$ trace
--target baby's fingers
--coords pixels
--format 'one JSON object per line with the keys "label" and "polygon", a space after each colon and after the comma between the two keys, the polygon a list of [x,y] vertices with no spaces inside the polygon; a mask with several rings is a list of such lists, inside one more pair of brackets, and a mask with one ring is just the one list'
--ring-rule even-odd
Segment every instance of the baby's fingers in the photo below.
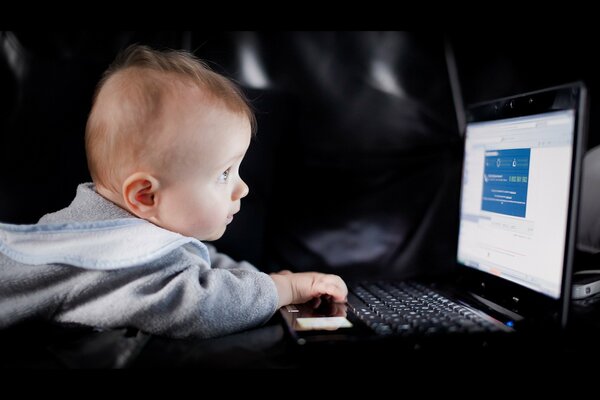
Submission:
{"label": "baby's fingers", "polygon": [[337,275],[329,275],[325,278],[323,288],[324,292],[322,293],[329,295],[334,302],[345,302],[347,299],[347,294],[348,292],[347,287],[343,280]]}
{"label": "baby's fingers", "polygon": [[285,270],[281,270],[277,272],[278,274],[285,275],[293,274],[294,273],[290,270],[286,269]]}

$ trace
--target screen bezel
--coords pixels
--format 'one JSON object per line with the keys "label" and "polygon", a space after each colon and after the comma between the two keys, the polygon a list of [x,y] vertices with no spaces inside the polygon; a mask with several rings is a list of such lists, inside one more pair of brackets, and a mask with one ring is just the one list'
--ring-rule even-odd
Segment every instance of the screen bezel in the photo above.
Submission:
{"label": "screen bezel", "polygon": [[[472,105],[466,108],[466,124],[532,115],[555,111],[575,110],[575,121],[573,137],[571,176],[571,185],[568,203],[566,232],[561,291],[560,297],[556,299],[521,285],[462,264],[458,260],[458,245],[457,248],[457,261],[460,267],[462,283],[466,285],[468,290],[522,315],[540,316],[545,320],[550,319],[564,328],[567,324],[568,310],[571,294],[571,280],[574,252],[577,215],[583,146],[586,138],[587,92],[585,85],[581,82],[573,83]],[[462,211],[462,189],[459,206]],[[467,132],[462,134],[465,141]]]}

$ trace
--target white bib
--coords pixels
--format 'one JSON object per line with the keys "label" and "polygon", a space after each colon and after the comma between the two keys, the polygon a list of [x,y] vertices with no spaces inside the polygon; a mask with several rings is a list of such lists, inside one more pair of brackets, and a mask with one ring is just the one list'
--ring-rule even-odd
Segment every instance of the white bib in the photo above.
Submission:
{"label": "white bib", "polygon": [[61,263],[87,269],[110,270],[138,266],[159,259],[180,246],[190,243],[192,248],[210,265],[209,253],[207,247],[197,239],[181,235],[159,227],[145,220],[132,218],[125,218],[102,221],[24,225],[0,224],[0,252],[23,264],[36,265]]}

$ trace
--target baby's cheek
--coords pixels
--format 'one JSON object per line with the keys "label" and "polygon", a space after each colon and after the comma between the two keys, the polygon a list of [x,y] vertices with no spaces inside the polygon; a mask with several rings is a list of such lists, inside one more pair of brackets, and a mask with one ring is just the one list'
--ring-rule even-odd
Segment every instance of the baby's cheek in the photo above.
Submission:
{"label": "baby's cheek", "polygon": [[198,215],[195,225],[196,230],[206,235],[211,234],[220,229],[224,226],[226,221],[224,217],[222,219],[219,213],[211,213],[202,215]]}

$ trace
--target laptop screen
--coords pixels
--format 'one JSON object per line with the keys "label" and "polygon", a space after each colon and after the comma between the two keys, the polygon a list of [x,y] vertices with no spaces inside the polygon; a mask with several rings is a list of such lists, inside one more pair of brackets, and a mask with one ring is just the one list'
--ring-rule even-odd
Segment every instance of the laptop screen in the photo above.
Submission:
{"label": "laptop screen", "polygon": [[[498,118],[471,118],[466,127],[464,160],[460,210],[460,226],[457,257],[459,262],[466,266],[509,281],[556,299],[561,297],[568,233],[577,109],[570,106],[556,108],[555,104],[542,112],[520,112],[504,113]],[[501,105],[514,107],[515,102],[505,101]],[[534,95],[528,101],[533,102]]]}

